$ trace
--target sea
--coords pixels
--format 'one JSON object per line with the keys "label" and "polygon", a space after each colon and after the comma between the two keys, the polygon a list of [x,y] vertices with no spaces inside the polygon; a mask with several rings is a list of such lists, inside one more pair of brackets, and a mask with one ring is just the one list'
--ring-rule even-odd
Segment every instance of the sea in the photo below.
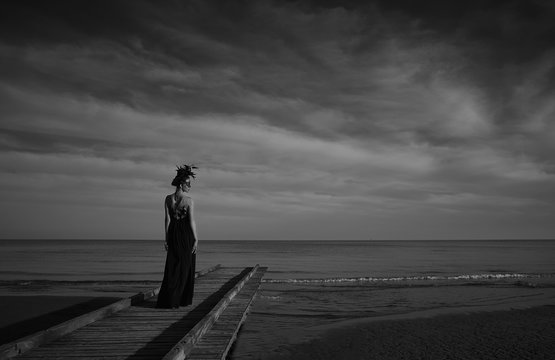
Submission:
{"label": "sea", "polygon": [[[555,303],[555,240],[458,240],[408,241],[200,241],[197,258],[197,271],[214,265],[247,267],[257,264],[268,267],[263,283],[231,353],[231,359],[270,359],[285,358],[299,344],[307,343],[334,328],[353,326],[363,321],[429,316],[440,314],[522,308]],[[127,296],[140,290],[157,287],[162,279],[165,254],[162,240],[0,240],[0,295],[105,295]]]}

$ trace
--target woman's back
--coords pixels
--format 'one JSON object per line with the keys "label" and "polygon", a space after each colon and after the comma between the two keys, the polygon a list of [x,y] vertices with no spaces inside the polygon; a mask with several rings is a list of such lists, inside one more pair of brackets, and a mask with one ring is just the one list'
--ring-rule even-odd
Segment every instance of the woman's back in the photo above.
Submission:
{"label": "woman's back", "polygon": [[191,199],[186,196],[167,195],[166,200],[166,204],[167,214],[170,219],[167,227],[166,234],[167,254],[163,280],[157,302],[157,307],[168,308],[172,308],[191,304],[194,291],[194,278],[196,258],[194,250],[196,240],[195,235],[191,226]]}
{"label": "woman's back", "polygon": [[173,194],[166,197],[166,207],[167,205],[169,215],[171,220],[181,220],[187,218],[191,198],[186,196],[177,197]]}
{"label": "woman's back", "polygon": [[186,165],[177,168],[177,175],[172,181],[172,186],[176,187],[175,194],[167,195],[165,199],[165,214],[164,218],[165,232],[165,247],[167,252],[164,276],[157,300],[157,307],[168,308],[174,308],[191,304],[194,290],[194,277],[195,273],[197,244],[196,227],[194,220],[194,207],[193,200],[184,194],[189,192],[191,185],[189,179],[195,175],[192,169],[197,167]]}

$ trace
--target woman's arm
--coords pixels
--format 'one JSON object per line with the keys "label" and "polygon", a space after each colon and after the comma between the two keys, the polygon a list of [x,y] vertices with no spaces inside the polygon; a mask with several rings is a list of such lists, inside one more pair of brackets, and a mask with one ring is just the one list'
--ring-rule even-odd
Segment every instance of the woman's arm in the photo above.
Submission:
{"label": "woman's arm", "polygon": [[170,220],[168,212],[168,197],[166,197],[164,202],[165,216],[164,220],[165,228],[165,241],[164,245],[166,250],[168,249],[167,239],[168,231]]}
{"label": "woman's arm", "polygon": [[191,228],[193,232],[194,238],[195,240],[193,248],[192,253],[195,254],[197,249],[198,243],[198,238],[197,234],[196,225],[194,218],[194,204],[192,199],[190,197],[189,202],[189,212],[190,216],[189,216]]}

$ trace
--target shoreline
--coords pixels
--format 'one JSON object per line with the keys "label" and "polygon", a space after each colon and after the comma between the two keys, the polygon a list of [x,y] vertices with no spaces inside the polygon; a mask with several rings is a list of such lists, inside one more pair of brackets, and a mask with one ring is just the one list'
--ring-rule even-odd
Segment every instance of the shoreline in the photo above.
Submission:
{"label": "shoreline", "polygon": [[376,322],[428,319],[445,316],[460,315],[476,315],[501,312],[507,312],[515,310],[525,310],[544,307],[553,305],[551,301],[544,299],[531,300],[485,305],[459,306],[434,308],[415,311],[387,314],[340,321],[332,324],[318,326],[312,328],[323,332],[343,327],[349,327]]}
{"label": "shoreline", "polygon": [[290,359],[376,359],[389,360],[406,358],[411,359],[425,358],[430,359],[551,359],[555,351],[555,305],[543,305],[535,307],[488,311],[444,314],[424,317],[408,317],[395,319],[361,320],[348,324],[331,325],[318,337],[302,343],[288,345],[280,349],[280,353],[262,358],[269,360]]}

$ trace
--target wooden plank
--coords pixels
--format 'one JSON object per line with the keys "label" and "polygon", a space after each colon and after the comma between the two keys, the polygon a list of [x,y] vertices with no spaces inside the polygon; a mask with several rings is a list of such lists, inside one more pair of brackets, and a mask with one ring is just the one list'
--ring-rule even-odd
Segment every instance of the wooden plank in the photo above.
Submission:
{"label": "wooden plank", "polygon": [[[157,295],[159,291],[159,287],[132,296],[118,301],[91,312],[79,316],[62,323],[49,328],[0,346],[0,360],[13,358],[41,345],[52,341],[99,320],[106,318],[122,310],[130,308],[132,305],[140,303]],[[205,269],[195,273],[195,277],[204,276],[222,267],[219,263],[218,265]]]}
{"label": "wooden plank", "polygon": [[163,358],[163,360],[183,360],[191,351],[200,338],[209,330],[233,299],[258,269],[259,265],[257,264],[234,287],[226,293],[226,294],[210,312],[200,321],[196,324],[194,328],[181,339]]}
{"label": "wooden plank", "polygon": [[259,268],[243,288],[241,295],[236,297],[220,316],[217,322],[212,327],[195,345],[187,357],[188,360],[219,359],[225,359],[229,351],[237,336],[239,329],[246,318],[248,311],[254,300],[255,296],[258,291],[262,277],[267,268]]}
{"label": "wooden plank", "polygon": [[[174,345],[208,313],[213,310],[213,305],[219,302],[231,288],[239,282],[250,268],[238,268],[223,278],[219,270],[200,279],[197,284],[204,282],[208,277],[219,278],[219,283],[214,283],[213,293],[207,293],[205,297],[198,297],[195,290],[193,306],[177,310],[153,309],[153,303],[144,303],[133,306],[126,310],[115,314],[109,318],[96,322],[67,335],[63,338],[22,355],[21,359],[57,358],[64,359],[126,359],[130,357],[134,359],[161,359],[167,352]],[[160,319],[153,315],[156,311],[163,315],[164,319]],[[141,312],[149,313],[154,316],[140,317]]]}
{"label": "wooden plank", "polygon": [[221,268],[221,264],[217,264],[217,265],[207,268],[206,268],[195,273],[195,278],[196,278],[207,275],[207,274],[215,271]]}
{"label": "wooden plank", "polygon": [[[153,299],[133,306],[124,311],[114,314],[109,318],[96,322],[67,335],[63,338],[22,355],[22,359],[57,358],[64,359],[126,359],[131,356],[135,359],[147,359],[162,358],[164,354],[183,338],[183,334],[193,330],[208,316],[213,313],[216,308],[245,278],[254,269],[244,268],[235,268],[234,272],[225,268],[227,275],[222,277],[222,271],[208,274],[196,284],[201,285],[206,281],[212,282],[211,291],[199,297],[196,290],[193,305],[185,310],[181,308],[177,310],[155,309]],[[235,295],[226,307],[235,312],[241,308],[236,302],[244,303],[249,297],[244,295],[244,291],[250,292],[254,289],[249,280],[241,286],[242,290]],[[235,316],[227,316],[227,310],[222,313],[221,321],[215,326],[217,332],[225,330],[228,335],[235,328],[233,323],[239,319]],[[210,346],[226,349],[225,339],[217,337],[204,342],[205,347],[198,349],[207,352]],[[219,358],[216,353],[212,353],[213,357]],[[222,330],[217,330],[223,326]]]}

